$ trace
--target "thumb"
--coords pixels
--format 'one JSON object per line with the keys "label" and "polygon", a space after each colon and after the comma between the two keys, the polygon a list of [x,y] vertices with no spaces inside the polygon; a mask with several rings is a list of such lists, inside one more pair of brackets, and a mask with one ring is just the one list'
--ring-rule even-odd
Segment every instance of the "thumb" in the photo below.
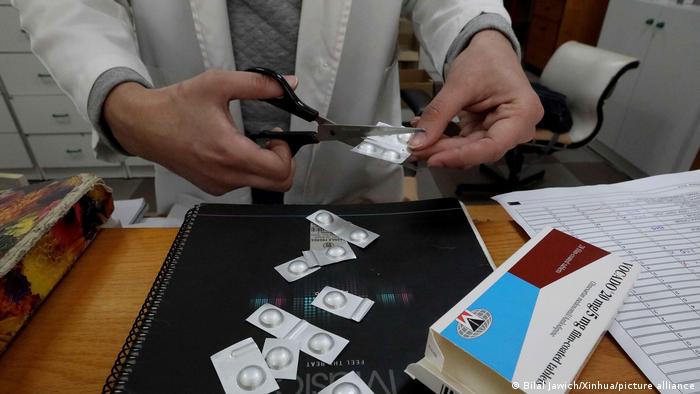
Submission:
{"label": "thumb", "polygon": [[[283,92],[282,88],[274,79],[258,73],[238,71],[227,71],[220,74],[221,76],[217,82],[230,100],[243,99],[268,99],[282,96]],[[292,88],[296,88],[297,82],[296,76],[292,75],[285,75],[284,77]]]}
{"label": "thumb", "polygon": [[420,118],[417,123],[416,127],[425,129],[425,133],[416,133],[409,143],[410,149],[419,150],[430,146],[440,139],[445,129],[454,116],[456,116],[462,107],[462,103],[457,93],[445,85],[441,91],[437,94],[425,108]]}

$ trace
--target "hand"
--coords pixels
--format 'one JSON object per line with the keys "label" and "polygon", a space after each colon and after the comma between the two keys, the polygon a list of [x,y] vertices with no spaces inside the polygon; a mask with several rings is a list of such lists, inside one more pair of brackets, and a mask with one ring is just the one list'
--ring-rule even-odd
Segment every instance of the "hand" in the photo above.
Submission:
{"label": "hand", "polygon": [[[536,125],[543,116],[543,110],[538,97],[532,89],[520,65],[516,54],[507,38],[497,31],[485,30],[475,35],[469,45],[453,62],[446,79],[445,85],[424,110],[422,116],[413,123],[427,131],[416,136],[410,141],[415,159],[427,160],[428,166],[439,167],[466,168],[482,163],[498,161],[510,148],[533,139]],[[448,123],[459,114],[461,131],[459,137],[445,138],[443,132]]]}
{"label": "hand", "polygon": [[[228,110],[229,101],[239,99],[261,99],[282,96],[282,90],[273,80],[259,74],[234,71],[211,70],[185,81],[160,89],[148,89],[137,83],[123,83],[113,89],[104,103],[103,116],[118,142],[130,153],[158,163],[183,177],[210,194],[221,195],[234,189],[247,186],[274,191],[286,191],[291,187],[294,170],[290,149],[284,141],[272,140],[266,148],[261,148],[237,129]],[[296,77],[286,77],[291,86],[296,86]]]}

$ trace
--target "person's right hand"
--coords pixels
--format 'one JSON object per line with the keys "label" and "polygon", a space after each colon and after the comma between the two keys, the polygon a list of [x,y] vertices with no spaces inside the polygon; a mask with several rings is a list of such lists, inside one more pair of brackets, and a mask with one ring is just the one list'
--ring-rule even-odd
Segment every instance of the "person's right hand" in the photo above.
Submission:
{"label": "person's right hand", "polygon": [[[210,70],[188,80],[160,89],[148,89],[137,83],[129,82],[118,85],[110,92],[103,106],[103,116],[114,136],[127,152],[158,163],[183,177],[210,194],[220,195],[237,188],[248,186],[266,190],[285,191],[291,187],[294,168],[291,152],[287,144],[279,140],[272,140],[266,148],[261,148],[237,129],[229,112],[229,101],[239,99],[263,99],[281,96],[283,91],[275,81],[260,74],[235,71]],[[286,76],[288,81],[293,88],[296,84],[296,77]]]}

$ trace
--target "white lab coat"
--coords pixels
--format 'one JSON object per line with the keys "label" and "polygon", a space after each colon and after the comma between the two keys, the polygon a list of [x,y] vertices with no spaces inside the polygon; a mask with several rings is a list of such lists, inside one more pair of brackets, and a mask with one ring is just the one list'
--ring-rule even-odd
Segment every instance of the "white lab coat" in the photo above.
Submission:
{"label": "white lab coat", "polygon": [[[207,69],[235,69],[226,0],[131,0],[131,10],[126,1],[100,0],[13,0],[13,5],[19,9],[22,26],[30,36],[33,50],[86,118],[88,96],[95,80],[105,71],[114,67],[129,67],[160,87],[192,77]],[[434,68],[442,71],[448,49],[466,23],[481,13],[494,13],[510,18],[499,0],[304,0],[302,4],[295,68],[299,83],[296,93],[305,102],[336,122],[357,124],[400,123],[400,106],[396,43],[399,19],[402,13],[412,19],[417,36]],[[337,141],[303,148],[296,156],[296,171],[292,188],[285,196],[286,203],[326,203],[372,201],[398,201],[402,195],[402,169],[398,166],[357,155]],[[159,211],[167,210],[179,193],[212,201],[250,202],[250,189],[243,188],[218,198],[210,196],[163,167],[156,166],[156,190]],[[99,158],[112,159],[116,156],[94,132],[93,140]],[[314,130],[314,125],[293,116],[291,130]],[[235,101],[229,105],[236,124],[243,130],[239,103]]]}

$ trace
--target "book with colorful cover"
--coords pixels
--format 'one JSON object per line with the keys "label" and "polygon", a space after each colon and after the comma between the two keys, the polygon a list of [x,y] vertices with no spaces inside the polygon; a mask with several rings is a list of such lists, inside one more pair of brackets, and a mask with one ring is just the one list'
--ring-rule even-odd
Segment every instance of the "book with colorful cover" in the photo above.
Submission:
{"label": "book with colorful cover", "polygon": [[107,221],[113,210],[111,192],[100,178],[93,175],[81,174],[70,178],[39,183],[16,189],[0,190],[0,355],[4,352],[11,341],[38,307],[95,237],[100,226]]}

